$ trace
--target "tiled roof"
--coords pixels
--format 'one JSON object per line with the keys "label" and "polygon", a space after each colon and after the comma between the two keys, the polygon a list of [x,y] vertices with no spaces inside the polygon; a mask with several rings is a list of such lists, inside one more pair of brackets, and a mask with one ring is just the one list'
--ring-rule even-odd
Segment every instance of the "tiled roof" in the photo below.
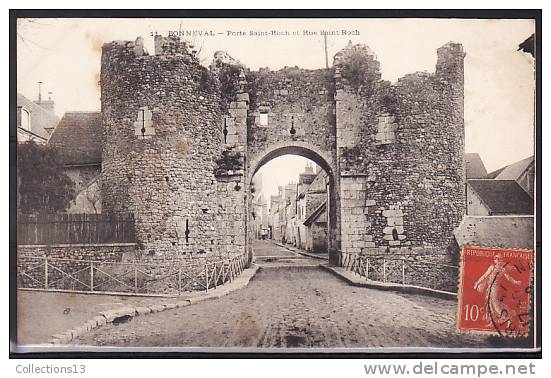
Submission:
{"label": "tiled roof", "polygon": [[491,172],[489,173],[488,174],[486,178],[489,179],[494,179],[507,167],[503,167],[499,169]]}
{"label": "tiled roof", "polygon": [[485,167],[479,154],[477,153],[466,153],[465,155],[466,169],[466,173],[467,179],[479,179],[486,178],[488,173]]}
{"label": "tiled roof", "polygon": [[533,164],[534,160],[534,156],[529,156],[531,157],[526,158],[503,168],[495,178],[501,180],[516,180]]}
{"label": "tiled roof", "polygon": [[533,214],[533,200],[522,188],[515,180],[498,180],[484,179],[480,180],[474,179],[468,181],[468,185],[472,188],[483,202],[490,210],[491,214],[495,215],[500,214]]}
{"label": "tiled roof", "polygon": [[67,165],[101,164],[101,152],[102,124],[100,112],[66,112],[49,139],[48,144],[57,147],[62,156],[63,163]]}
{"label": "tiled roof", "polygon": [[56,127],[60,119],[52,112],[45,109],[27,98],[21,94],[17,92],[17,106],[24,108],[30,113],[31,125],[31,132],[47,140],[50,134],[45,130]]}
{"label": "tiled roof", "polygon": [[534,249],[533,241],[534,221],[534,216],[465,216],[462,222],[454,232],[455,239],[460,247],[467,245],[484,247],[505,248]]}

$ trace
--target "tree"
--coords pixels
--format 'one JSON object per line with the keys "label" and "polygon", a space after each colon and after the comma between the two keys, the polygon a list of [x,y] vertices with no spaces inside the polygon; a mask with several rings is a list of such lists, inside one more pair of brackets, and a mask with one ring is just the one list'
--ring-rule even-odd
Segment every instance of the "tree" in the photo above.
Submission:
{"label": "tree", "polygon": [[54,147],[39,145],[32,141],[28,141],[17,146],[18,212],[25,214],[40,213],[53,213],[65,211],[69,206],[71,200],[75,197],[74,183],[63,171],[59,153]]}
{"label": "tree", "polygon": [[98,205],[100,202],[101,198],[101,194],[96,182],[95,182],[88,186],[88,188],[84,191],[84,195],[87,200],[91,205],[93,208],[95,214],[99,213],[98,212]]}

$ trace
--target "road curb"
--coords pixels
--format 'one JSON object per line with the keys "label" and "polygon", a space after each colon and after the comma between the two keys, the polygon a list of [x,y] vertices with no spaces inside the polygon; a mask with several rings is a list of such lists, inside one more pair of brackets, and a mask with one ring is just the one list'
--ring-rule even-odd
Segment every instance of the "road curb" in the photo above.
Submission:
{"label": "road curb", "polygon": [[118,319],[125,320],[138,316],[142,316],[172,309],[185,307],[208,300],[214,299],[218,299],[234,291],[244,288],[259,270],[259,266],[253,264],[250,268],[246,269],[232,282],[211,290],[200,295],[196,295],[187,298],[175,297],[178,301],[172,303],[156,304],[145,306],[126,306],[115,309],[102,311],[97,315],[85,322],[81,325],[60,333],[52,335],[48,343],[55,345],[66,344],[79,337],[91,331],[104,326],[109,323],[112,323]]}
{"label": "road curb", "polygon": [[370,288],[374,289],[400,292],[410,294],[418,294],[441,298],[451,300],[457,300],[457,294],[445,291],[431,289],[413,285],[405,285],[390,283],[382,283],[369,280],[366,280],[365,277],[361,277],[341,267],[333,267],[326,264],[318,264],[321,268],[331,273],[353,286]]}

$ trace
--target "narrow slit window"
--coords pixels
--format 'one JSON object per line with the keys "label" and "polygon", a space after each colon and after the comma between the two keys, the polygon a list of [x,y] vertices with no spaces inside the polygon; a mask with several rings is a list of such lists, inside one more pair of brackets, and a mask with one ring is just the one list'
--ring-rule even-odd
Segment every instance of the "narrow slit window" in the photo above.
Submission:
{"label": "narrow slit window", "polygon": [[262,126],[267,126],[268,124],[268,113],[266,112],[261,112],[260,115],[259,120],[259,124]]}

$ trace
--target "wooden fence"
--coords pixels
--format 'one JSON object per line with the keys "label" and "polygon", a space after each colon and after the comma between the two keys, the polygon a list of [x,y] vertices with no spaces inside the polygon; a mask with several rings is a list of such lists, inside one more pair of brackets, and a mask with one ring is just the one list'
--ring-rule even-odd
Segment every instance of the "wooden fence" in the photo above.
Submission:
{"label": "wooden fence", "polygon": [[118,243],[130,243],[135,242],[134,218],[132,214],[70,214],[65,213],[61,214],[17,215],[17,241],[19,245],[43,245],[66,244],[95,244]]}

